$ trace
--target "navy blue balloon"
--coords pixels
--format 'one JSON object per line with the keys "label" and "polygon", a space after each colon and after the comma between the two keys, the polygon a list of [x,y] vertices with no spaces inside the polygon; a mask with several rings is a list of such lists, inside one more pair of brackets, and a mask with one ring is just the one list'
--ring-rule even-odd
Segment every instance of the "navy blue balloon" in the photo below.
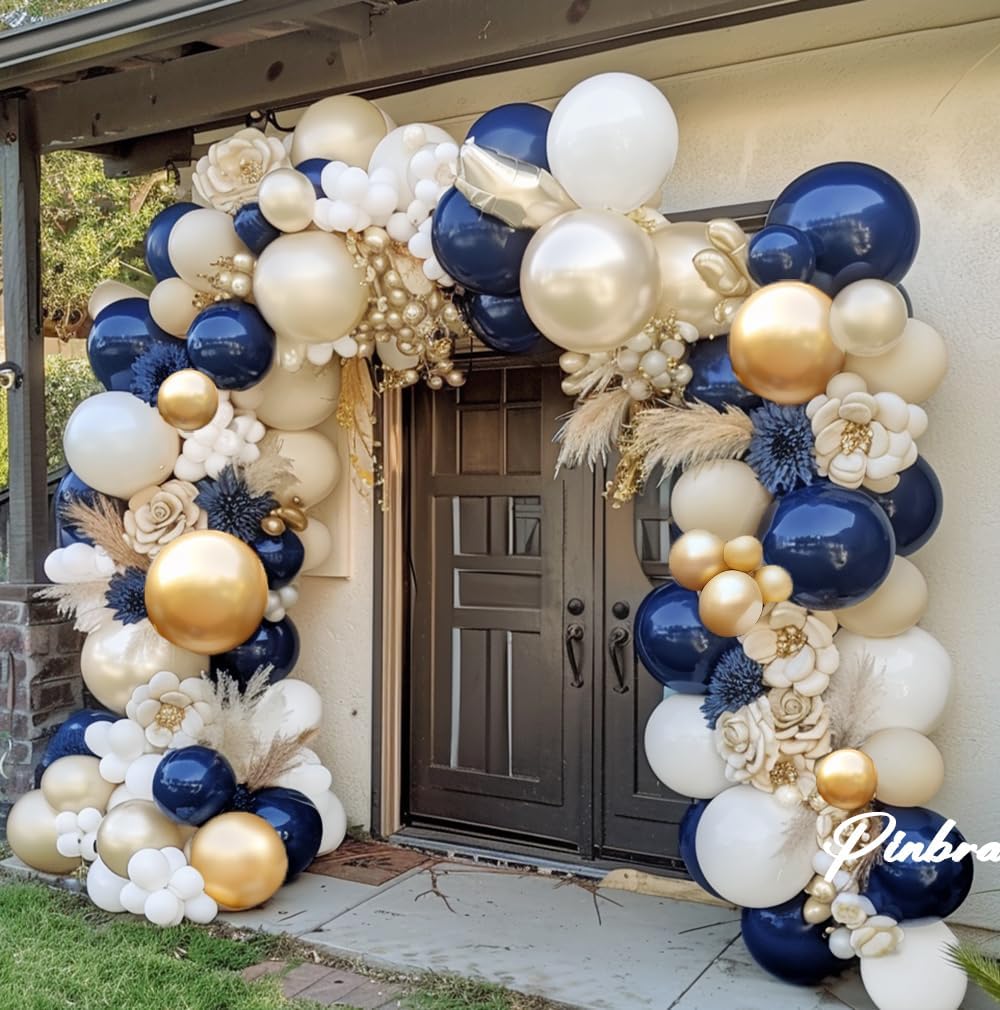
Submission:
{"label": "navy blue balloon", "polygon": [[93,544],[93,540],[80,532],[64,518],[64,510],[73,502],[93,502],[99,493],[87,485],[71,470],[67,471],[57,486],[53,499],[57,547],[64,547],[77,542]]}
{"label": "navy blue balloon", "polygon": [[766,225],[787,225],[807,233],[816,251],[816,272],[810,281],[833,294],[848,284],[864,278],[875,278],[897,283],[903,278],[915,258],[919,244],[920,228],[916,207],[904,187],[890,174],[874,166],[853,162],[838,162],[817,167],[800,176],[777,197],[767,216]]}
{"label": "navy blue balloon", "polygon": [[534,234],[532,229],[515,229],[501,221],[474,208],[457,189],[451,188],[440,200],[434,212],[432,227],[432,243],[435,256],[442,267],[461,285],[475,292],[513,296],[518,293],[521,262],[528,243]]}
{"label": "navy blue balloon", "polygon": [[687,362],[692,370],[692,377],[685,389],[685,398],[690,401],[699,400],[721,410],[727,403],[746,411],[761,405],[762,399],[742,385],[734,373],[728,351],[728,336],[719,336],[712,339],[702,339],[690,346]]}
{"label": "navy blue balloon", "polygon": [[230,804],[236,791],[237,784],[234,771],[224,756],[211,748],[195,745],[168,751],[154,772],[152,788],[153,798],[160,809],[175,821],[196,826],[200,826],[227,808]]}
{"label": "navy blue balloon", "polygon": [[872,594],[888,576],[895,554],[895,536],[887,515],[872,498],[860,492],[839,487],[827,481],[819,481],[785,495],[774,510],[763,539],[764,563],[781,565],[789,571],[794,585],[793,602],[817,610],[841,609],[860,602]]}
{"label": "navy blue balloon", "polygon": [[876,492],[863,488],[864,493],[873,498],[886,513],[894,531],[896,542],[896,553],[905,556],[913,553],[922,547],[931,537],[939,524],[943,510],[943,497],[940,482],[930,465],[922,456],[918,456],[916,462],[899,474],[899,484],[890,492]]}
{"label": "navy blue balloon", "polygon": [[299,791],[281,787],[272,787],[253,792],[247,805],[247,811],[261,817],[273,827],[284,844],[288,859],[288,870],[285,880],[290,880],[306,869],[316,857],[321,843],[323,832],[322,818],[313,802]]}
{"label": "navy blue balloon", "polygon": [[827,923],[809,924],[803,917],[804,896],[800,895],[780,905],[769,908],[744,908],[741,917],[742,938],[750,954],[761,967],[786,983],[805,986],[816,986],[826,977],[839,974],[851,964],[850,960],[838,958],[831,952],[825,932]]}
{"label": "navy blue balloon", "polygon": [[468,324],[484,344],[496,351],[507,354],[539,354],[554,346],[536,329],[526,311],[519,295],[503,296],[487,294],[469,294],[461,302],[463,313]]}
{"label": "navy blue balloon", "polygon": [[296,166],[296,170],[307,176],[313,185],[316,197],[321,198],[325,196],[321,183],[321,177],[323,169],[331,162],[327,159],[319,158],[310,158]]}
{"label": "navy blue balloon", "polygon": [[679,825],[678,832],[678,851],[684,863],[689,876],[705,890],[717,897],[721,898],[717,891],[711,886],[704,874],[697,859],[696,846],[696,839],[697,829],[702,816],[710,801],[703,799],[693,802],[687,809]]}
{"label": "navy blue balloon", "polygon": [[897,284],[897,288],[900,292],[906,304],[907,314],[909,318],[913,318],[914,314],[913,303],[908,291],[902,284]]}
{"label": "navy blue balloon", "polygon": [[816,252],[809,236],[795,228],[784,225],[770,225],[753,235],[748,245],[748,269],[753,279],[761,286],[783,280],[809,281],[816,268]]}
{"label": "navy blue balloon", "polygon": [[98,709],[83,709],[69,715],[50,739],[44,754],[35,769],[35,788],[39,787],[42,775],[53,762],[63,757],[73,755],[81,755],[98,756],[85,744],[85,729],[97,722],[116,722],[120,717],[113,713]]}
{"label": "navy blue balloon", "polygon": [[150,316],[148,299],[135,297],[122,299],[107,306],[98,313],[87,339],[87,354],[94,373],[107,390],[129,392],[133,380],[132,365],[138,357],[157,345],[178,347],[177,340],[158,327]]}
{"label": "navy blue balloon", "polygon": [[[872,866],[865,893],[873,903],[879,914],[890,916],[901,922],[927,917],[944,918],[953,913],[962,903],[970,892],[974,875],[974,857],[969,853],[957,862],[947,859],[935,862],[917,862],[909,855],[899,861],[880,860]],[[921,807],[895,807],[882,803],[876,808],[897,818],[895,830],[883,847],[883,853],[898,832],[903,832],[905,836],[897,850],[900,855],[907,842],[921,843],[927,849],[947,820],[934,811]],[[942,840],[954,849],[966,840],[957,828],[952,828]]]}
{"label": "navy blue balloon", "polygon": [[171,205],[158,213],[151,222],[147,230],[145,240],[145,259],[150,271],[157,281],[179,276],[170,261],[168,253],[168,244],[170,232],[178,220],[189,212],[200,209],[198,205],[190,202],[180,202]]}
{"label": "navy blue balloon", "polygon": [[705,692],[707,682],[715,663],[723,651],[734,643],[734,639],[717,636],[704,627],[698,616],[698,593],[669,582],[656,587],[644,598],[637,611],[634,624],[636,646],[640,660],[655,679],[676,691],[698,694]]}
{"label": "navy blue balloon", "polygon": [[305,556],[304,547],[300,538],[290,528],[278,536],[262,535],[251,544],[261,561],[267,575],[269,589],[278,589],[288,584],[300,570]]}
{"label": "navy blue balloon", "polygon": [[490,110],[477,119],[467,133],[467,139],[474,139],[477,146],[499,152],[548,170],[549,166],[546,147],[547,132],[552,113],[540,106],[528,103],[510,103]]}
{"label": "navy blue balloon", "polygon": [[212,673],[225,672],[237,680],[242,691],[257,671],[263,667],[273,666],[269,681],[273,684],[287,677],[297,661],[299,653],[299,638],[296,628],[288,617],[276,622],[264,620],[253,635],[245,642],[226,652],[212,656],[210,665]]}
{"label": "navy blue balloon", "polygon": [[281,231],[269,223],[261,212],[259,206],[256,202],[243,204],[234,216],[234,228],[239,238],[255,255],[259,255],[268,245],[281,235]]}
{"label": "navy blue balloon", "polygon": [[275,335],[256,308],[246,303],[234,300],[213,304],[199,314],[189,328],[186,347],[193,366],[209,376],[219,388],[229,390],[243,390],[255,385],[262,380],[271,366],[275,351]]}

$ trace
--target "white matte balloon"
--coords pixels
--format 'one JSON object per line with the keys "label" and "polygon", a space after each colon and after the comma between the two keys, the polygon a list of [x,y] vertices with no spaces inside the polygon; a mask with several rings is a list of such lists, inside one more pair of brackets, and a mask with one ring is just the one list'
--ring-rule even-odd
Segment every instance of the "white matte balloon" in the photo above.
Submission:
{"label": "white matte balloon", "polygon": [[180,278],[199,291],[212,292],[213,288],[209,278],[218,274],[223,268],[218,261],[240,254],[252,255],[235,232],[232,217],[228,214],[211,208],[202,208],[183,215],[174,225],[170,232],[168,240],[168,254],[170,261]]}
{"label": "white matte balloon", "polygon": [[185,281],[178,277],[171,277],[159,282],[154,288],[149,297],[149,311],[154,322],[166,332],[179,338],[185,338],[192,322],[198,314],[199,310],[194,301],[198,293]]}
{"label": "white matte balloon", "polygon": [[753,471],[747,464],[737,460],[719,460],[699,464],[688,469],[677,479],[671,494],[671,516],[681,530],[703,529],[715,534],[725,541],[746,535],[756,535],[764,515],[773,500],[770,493],[761,485]]}
{"label": "white matte balloon", "polygon": [[215,919],[219,911],[217,903],[208,894],[201,894],[196,897],[185,902],[184,909],[184,915],[190,922],[198,924],[208,924]]}
{"label": "white matte balloon", "polygon": [[195,899],[203,891],[205,884],[202,874],[192,866],[183,866],[172,873],[169,882],[171,890],[182,900],[186,902]]}
{"label": "white matte balloon", "polygon": [[171,877],[171,871],[169,863],[166,857],[159,849],[149,848],[140,850],[131,856],[128,862],[128,878],[139,887],[147,891],[153,891],[166,887]]}
{"label": "white matte balloon", "polygon": [[332,161],[341,161],[357,167],[367,168],[375,148],[388,131],[387,122],[379,108],[367,99],[350,95],[334,95],[316,102],[307,109],[297,123],[291,142],[291,162],[296,165],[313,158],[321,158]]}
{"label": "white matte balloon", "polygon": [[936,745],[926,736],[912,729],[892,728],[875,732],[860,748],[872,758],[877,770],[877,798],[895,806],[924,806],[937,794],[944,781],[944,760]]}
{"label": "white matte balloon", "polygon": [[306,529],[297,533],[304,549],[304,559],[300,571],[304,574],[322,565],[328,558],[332,550],[332,537],[328,526],[310,515]]}
{"label": "white matte balloon", "polygon": [[118,301],[128,298],[147,298],[146,294],[130,286],[115,280],[104,280],[97,284],[88,300],[88,315],[93,320],[106,307]]}
{"label": "white matte balloon", "polygon": [[160,890],[152,893],[145,902],[144,913],[147,919],[155,925],[163,927],[175,924],[183,914],[183,904],[180,899],[168,890]]}
{"label": "white matte balloon", "polygon": [[260,391],[261,399],[255,409],[259,420],[270,427],[296,431],[314,427],[331,415],[337,406],[341,382],[340,358],[335,358],[326,365],[318,367],[307,362],[298,371],[292,372],[279,367],[273,367],[255,389]]}
{"label": "white matte balloon", "polygon": [[882,355],[867,357],[851,354],[847,355],[842,371],[855,373],[864,378],[871,393],[895,392],[909,403],[918,404],[928,399],[940,385],[947,371],[948,354],[945,342],[937,331],[927,324],[915,319],[908,319],[900,341]]}
{"label": "white matte balloon", "polygon": [[906,557],[896,556],[888,576],[873,594],[857,605],[836,611],[835,615],[841,626],[856,633],[873,637],[889,637],[901,634],[918,623],[926,613],[929,601],[927,583],[919,569]]}
{"label": "white matte balloon", "polygon": [[293,495],[300,498],[306,509],[327,498],[336,486],[341,476],[341,464],[337,449],[328,437],[316,430],[298,431],[275,430],[274,434],[280,442],[280,455],[292,462],[292,470],[299,481],[290,488],[289,498]]}
{"label": "white matte balloon", "polygon": [[700,709],[703,699],[702,695],[674,694],[661,701],[654,710],[647,723],[644,736],[645,754],[650,767],[660,782],[681,795],[703,799],[715,796],[733,785],[725,776],[726,763],[717,752],[714,731],[709,728]]}
{"label": "white matte balloon", "polygon": [[115,874],[98,858],[91,865],[87,874],[86,884],[88,896],[97,907],[105,911],[115,913],[126,910],[121,901],[121,894],[124,887],[128,884],[128,880]]}
{"label": "white matte balloon", "polygon": [[395,181],[398,195],[396,206],[401,210],[406,208],[415,197],[409,182],[407,169],[411,158],[426,144],[455,143],[454,138],[439,126],[423,123],[413,123],[392,129],[377,145],[367,167],[369,176],[380,169],[391,171]]}
{"label": "white matte balloon", "polygon": [[127,772],[124,784],[127,790],[136,798],[153,801],[152,787],[155,773],[162,759],[162,754],[145,754],[134,760],[130,765]]}
{"label": "white matte balloon", "polygon": [[259,725],[262,735],[275,732],[291,737],[317,729],[322,719],[322,700],[316,689],[302,680],[287,678],[271,686],[263,696],[259,708]]}
{"label": "white matte balloon", "polygon": [[281,168],[268,173],[261,181],[257,196],[260,212],[269,223],[284,233],[304,231],[312,222],[316,201],[315,189],[309,178],[303,173],[291,168]]}
{"label": "white matte balloon", "polygon": [[873,279],[863,279],[847,285],[833,298],[829,322],[830,335],[835,345],[847,353],[867,357],[881,355],[900,341],[907,323],[907,308],[905,299],[897,287],[885,281]]}
{"label": "white matte balloon", "polygon": [[119,899],[125,911],[138,915],[144,915],[146,901],[149,896],[149,891],[132,882],[124,884]]}
{"label": "white matte balloon", "polygon": [[347,819],[345,810],[341,802],[334,792],[330,791],[315,801],[322,819],[323,829],[320,845],[317,855],[322,856],[337,849],[343,841],[347,830]]}

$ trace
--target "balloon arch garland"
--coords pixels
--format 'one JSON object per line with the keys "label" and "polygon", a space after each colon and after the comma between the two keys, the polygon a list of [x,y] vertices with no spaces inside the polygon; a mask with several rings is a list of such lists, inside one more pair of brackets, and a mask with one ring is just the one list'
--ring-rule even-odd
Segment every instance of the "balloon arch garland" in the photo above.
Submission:
{"label": "balloon arch garland", "polygon": [[56,733],[40,770],[39,788],[16,803],[7,828],[14,851],[35,868],[61,874],[88,864],[87,891],[102,909],[131,911],[163,925],[256,905],[344,837],[345,821],[328,772],[308,746],[322,719],[318,692],[290,676],[297,657],[296,576],[323,563],[331,536],[309,510],[330,494],[341,470],[334,446],[316,427],[332,415],[352,434],[354,476],[375,483],[363,467],[369,374],[378,387],[463,385],[454,342],[471,331],[495,351],[524,355],[556,344],[573,408],[559,433],[561,466],[602,465],[613,450],[620,458],[606,495],[617,506],[655,478],[673,476],[671,580],[651,590],[635,617],[640,659],[671,692],[652,714],[644,739],[649,764],[663,784],[694,800],[679,829],[689,873],[709,891],[742,907],[746,946],[764,969],[793,984],[815,984],[860,957],[862,978],[878,1007],[958,1008],[966,983],[942,953],[953,936],[942,922],[969,893],[973,862],[886,861],[882,847],[831,870],[830,840],[845,819],[891,813],[908,841],[929,842],[945,820],[925,807],[943,782],[943,758],[927,736],[943,717],[952,671],[947,651],[918,624],[927,606],[927,584],[908,556],[931,537],[941,517],[941,485],[916,446],[928,423],[921,406],[943,379],[947,359],[941,336],[913,316],[900,282],[918,252],[919,222],[909,194],[886,171],[856,162],[821,165],[789,184],[751,240],[733,220],[670,224],[656,209],[677,151],[677,126],[670,104],[654,86],[629,74],[603,74],[578,84],[554,108],[509,104],[482,115],[462,145],[433,124],[394,125],[373,103],[338,95],[312,105],[284,141],[249,127],[214,145],[193,169],[193,198],[163,211],[148,229],[147,262],[157,284],[148,297],[109,281],[93,294],[88,356],[106,391],[81,403],[64,431],[69,472],[58,492],[59,546],[46,563],[53,597],[86,634],[81,674],[102,709],[78,711]]}

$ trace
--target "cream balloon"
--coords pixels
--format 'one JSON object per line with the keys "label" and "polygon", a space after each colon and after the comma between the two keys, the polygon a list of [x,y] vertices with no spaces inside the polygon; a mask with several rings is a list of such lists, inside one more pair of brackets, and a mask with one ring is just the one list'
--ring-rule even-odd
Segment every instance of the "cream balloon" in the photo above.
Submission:
{"label": "cream balloon", "polygon": [[220,261],[238,254],[253,256],[237,235],[231,215],[214,209],[201,208],[183,215],[174,225],[170,232],[168,240],[168,256],[179,277],[194,289],[208,293],[214,292],[210,278],[224,269]]}
{"label": "cream balloon", "polygon": [[328,527],[316,518],[310,516],[308,524],[304,530],[296,532],[304,548],[304,559],[300,570],[302,574],[306,574],[320,566],[326,561],[332,550],[332,536]]}
{"label": "cream balloon", "polygon": [[143,488],[160,484],[170,476],[180,453],[180,439],[177,431],[165,422],[157,410],[129,393],[112,391],[90,397],[79,404],[70,417],[63,432],[63,444],[67,463],[80,480],[100,492],[126,500]]}
{"label": "cream balloon", "polygon": [[109,800],[116,787],[114,783],[107,782],[100,774],[98,758],[89,755],[71,754],[54,761],[45,771],[40,782],[40,788],[51,808],[58,812],[68,811],[77,812],[89,807],[105,812]]}
{"label": "cream balloon", "polygon": [[725,776],[726,764],[717,751],[714,731],[709,728],[700,709],[703,699],[702,695],[674,694],[661,701],[653,711],[646,725],[644,737],[645,754],[650,767],[657,779],[670,789],[684,796],[702,799],[713,797],[733,785]]}
{"label": "cream balloon", "polygon": [[395,180],[398,195],[397,208],[404,210],[415,197],[409,182],[407,169],[411,158],[426,144],[455,143],[454,137],[441,128],[427,123],[413,123],[392,129],[375,147],[367,167],[369,177],[377,170],[390,170]]}
{"label": "cream balloon", "polygon": [[97,284],[88,300],[88,315],[93,321],[103,309],[116,302],[128,298],[146,298],[147,294],[116,280],[104,280]]}
{"label": "cream balloon", "polygon": [[316,200],[315,188],[309,178],[302,172],[289,168],[280,168],[266,174],[259,185],[257,200],[261,214],[272,225],[285,233],[302,231],[312,223]]}
{"label": "cream balloon", "polygon": [[883,354],[901,340],[907,321],[907,306],[903,295],[895,285],[881,280],[863,279],[847,285],[833,298],[829,324],[832,341],[842,350],[850,354],[867,357]]}
{"label": "cream balloon", "polygon": [[377,342],[376,347],[378,356],[384,366],[392,370],[401,372],[416,367],[419,361],[419,356],[403,354],[399,349],[395,339],[390,336],[390,339]]}
{"label": "cream balloon", "polygon": [[260,255],[255,269],[253,290],[257,307],[274,331],[291,340],[327,343],[349,334],[361,320],[367,308],[369,291],[363,272],[359,269],[341,237],[321,231],[306,231],[281,236],[269,244]]}
{"label": "cream balloon", "polygon": [[337,849],[343,841],[347,830],[347,816],[342,803],[334,792],[330,791],[323,796],[318,798],[316,805],[321,817],[323,829],[320,845],[317,855],[322,856]]}
{"label": "cream balloon", "polygon": [[573,352],[590,353],[614,349],[641,330],[653,316],[660,293],[660,275],[653,243],[641,228],[622,215],[600,210],[575,210],[561,215],[544,224],[533,236],[526,249],[520,273],[521,296],[527,313],[538,329],[555,344]]}
{"label": "cream balloon", "polygon": [[307,362],[295,373],[279,367],[273,367],[255,389],[260,391],[261,399],[255,409],[259,420],[270,427],[291,431],[303,430],[318,425],[333,413],[337,405],[341,382],[340,358],[335,358],[326,365],[318,367]]}
{"label": "cream balloon", "polygon": [[835,615],[841,626],[855,633],[872,637],[889,637],[901,634],[918,623],[926,613],[929,601],[927,583],[919,569],[906,557],[896,556],[888,576],[872,595],[854,606],[836,611]]}
{"label": "cream balloon", "polygon": [[917,319],[908,319],[901,340],[886,352],[874,357],[865,357],[853,354],[847,355],[842,371],[859,374],[866,382],[870,393],[895,392],[909,403],[918,404],[928,399],[940,385],[947,371],[948,355],[945,342],[937,331],[927,324]]}
{"label": "cream balloon", "polygon": [[29,792],[19,798],[10,810],[6,824],[6,838],[15,856],[28,866],[45,873],[66,874],[73,872],[80,864],[80,857],[63,857],[56,849],[57,832],[55,824],[57,812],[48,804],[40,788]]}
{"label": "cream balloon", "polygon": [[932,635],[917,626],[899,635],[889,638],[866,637],[842,628],[834,637],[840,655],[840,670],[857,669],[859,663],[870,664],[870,668],[860,686],[869,688],[871,693],[870,711],[859,730],[867,735],[886,728],[909,728],[925,734],[933,731],[943,717],[949,698],[952,682],[952,663],[947,651]]}
{"label": "cream balloon", "polygon": [[300,498],[305,508],[312,507],[329,496],[336,486],[341,476],[340,458],[336,448],[327,436],[315,430],[299,431],[274,430],[274,434],[280,443],[279,454],[291,462],[294,474],[298,481],[289,489],[288,500],[293,495]]}
{"label": "cream balloon", "polygon": [[[256,411],[263,401],[265,392],[262,388],[264,380],[259,383],[245,390],[230,390],[230,401],[236,409]],[[277,369],[279,365],[273,364],[272,370]],[[268,372],[265,379],[271,374]]]}
{"label": "cream balloon", "polygon": [[772,500],[770,495],[747,464],[736,460],[719,460],[698,464],[686,470],[675,483],[671,495],[671,514],[674,521],[682,530],[705,529],[726,541],[745,535],[755,535]]}
{"label": "cream balloon", "polygon": [[334,95],[316,102],[307,109],[297,123],[293,136],[290,153],[292,164],[297,165],[312,158],[321,158],[367,169],[375,149],[388,132],[387,123],[378,107],[366,99],[349,95]]}
{"label": "cream balloon", "polygon": [[921,733],[911,729],[891,728],[875,732],[860,748],[876,765],[878,782],[875,796],[879,799],[895,806],[923,806],[933,799],[943,784],[945,771],[943,757],[934,743]]}
{"label": "cream balloon", "polygon": [[178,277],[171,277],[159,282],[154,288],[149,297],[149,312],[155,323],[166,332],[180,338],[186,337],[189,327],[200,311],[194,301],[199,294],[187,282]]}

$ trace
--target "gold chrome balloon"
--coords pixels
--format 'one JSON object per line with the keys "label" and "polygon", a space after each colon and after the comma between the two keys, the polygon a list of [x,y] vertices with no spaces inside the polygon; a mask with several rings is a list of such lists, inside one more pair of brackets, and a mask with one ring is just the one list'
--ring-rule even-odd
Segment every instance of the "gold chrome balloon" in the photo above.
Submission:
{"label": "gold chrome balloon", "polygon": [[288,861],[284,843],[269,823],[256,815],[243,812],[228,812],[211,819],[200,828],[191,843],[190,864],[201,873],[205,881],[205,892],[222,907],[229,910],[243,910],[255,907],[267,900],[281,887],[287,873]]}
{"label": "gold chrome balloon", "polygon": [[42,872],[56,874],[68,874],[77,869],[81,861],[79,857],[63,857],[56,848],[57,832],[55,826],[57,814],[49,805],[41,790],[37,789],[27,793],[19,799],[10,810],[6,825],[6,835],[8,843],[16,856],[27,865]]}
{"label": "gold chrome balloon", "polygon": [[731,637],[744,634],[750,630],[760,617],[763,607],[761,592],[753,578],[745,573],[737,571],[725,571],[711,579],[701,592],[699,599],[699,617],[707,629],[720,636]]}
{"label": "gold chrome balloon", "polygon": [[677,539],[671,547],[668,559],[670,574],[674,581],[685,588],[698,591],[702,589],[713,577],[726,570],[723,555],[724,546],[722,539],[705,530],[691,530]]}
{"label": "gold chrome balloon", "polygon": [[877,787],[877,771],[874,763],[868,755],[861,751],[849,748],[843,748],[832,752],[819,760],[815,766],[816,788],[822,798],[831,805],[849,811],[857,810],[870,802],[875,795]]}
{"label": "gold chrome balloon", "polygon": [[194,369],[184,369],[168,376],[160,385],[157,395],[157,407],[161,415],[170,425],[183,431],[193,431],[208,425],[214,417],[219,405],[219,394],[214,382],[205,374]]}
{"label": "gold chrome balloon", "polygon": [[261,623],[267,606],[268,587],[266,574],[260,559],[249,546],[231,535],[218,531],[202,530],[187,533],[168,544],[154,559],[146,576],[145,598],[149,619],[162,636],[179,647],[202,654],[218,654],[245,642]]}
{"label": "gold chrome balloon", "polygon": [[161,849],[167,847],[182,848],[183,844],[180,826],[161,812],[153,802],[145,800],[130,800],[115,807],[104,817],[98,830],[96,842],[98,855],[109,870],[121,877],[128,878],[128,863],[132,856],[141,849],[150,848]]}
{"label": "gold chrome balloon", "polygon": [[778,565],[765,565],[753,573],[753,577],[760,590],[764,603],[777,603],[787,601],[791,596],[794,588],[791,576],[786,569]]}
{"label": "gold chrome balloon", "polygon": [[77,813],[87,807],[93,807],[103,812],[116,785],[106,781],[100,776],[98,758],[87,755],[67,755],[53,762],[43,774],[40,785],[41,790],[51,808],[56,812],[71,811]]}
{"label": "gold chrome balloon", "polygon": [[763,549],[760,541],[755,536],[745,535],[730,540],[724,545],[723,558],[727,568],[750,574],[756,571],[763,563]]}
{"label": "gold chrome balloon", "polygon": [[797,281],[781,281],[761,288],[745,301],[733,320],[729,338],[729,352],[734,372],[743,385],[764,398],[783,404],[802,404],[824,391],[830,378],[842,368],[845,353],[834,344],[829,331],[831,299],[819,289]]}
{"label": "gold chrome balloon", "polygon": [[826,921],[831,915],[831,907],[830,903],[822,901],[815,897],[810,897],[805,902],[803,908],[803,917],[807,923],[818,924]]}

